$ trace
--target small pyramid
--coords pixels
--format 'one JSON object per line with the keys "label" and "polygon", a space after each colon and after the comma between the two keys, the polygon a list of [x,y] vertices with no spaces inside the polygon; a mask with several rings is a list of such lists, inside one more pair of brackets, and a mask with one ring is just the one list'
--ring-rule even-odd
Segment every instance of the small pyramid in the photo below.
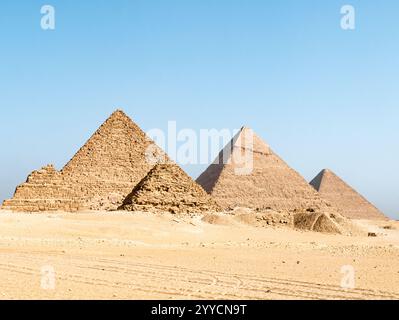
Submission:
{"label": "small pyramid", "polygon": [[30,212],[56,210],[75,211],[83,209],[103,210],[110,210],[115,209],[121,204],[123,200],[156,163],[169,161],[167,156],[122,110],[117,110],[109,117],[60,172],[51,167],[46,167],[31,174],[26,182],[17,188],[13,198],[4,202],[3,208],[15,211]]}
{"label": "small pyramid", "polygon": [[349,218],[356,219],[368,219],[385,220],[386,218],[383,213],[379,210],[361,195],[340,178],[336,174],[330,170],[324,168],[310,183],[320,194],[322,197],[341,210],[341,214]]}
{"label": "small pyramid", "polygon": [[266,143],[250,129],[244,127],[220,153],[213,164],[208,167],[205,172],[200,175],[197,181],[223,208],[246,207],[257,209],[267,209],[292,211],[323,208],[327,205],[301,175],[289,167],[280,157],[276,155]]}
{"label": "small pyramid", "polygon": [[209,195],[177,165],[173,163],[156,165],[138,185],[134,189],[130,195],[125,199],[124,204],[118,209],[133,211],[156,211],[178,213],[196,213],[212,211],[218,211],[219,208]]}

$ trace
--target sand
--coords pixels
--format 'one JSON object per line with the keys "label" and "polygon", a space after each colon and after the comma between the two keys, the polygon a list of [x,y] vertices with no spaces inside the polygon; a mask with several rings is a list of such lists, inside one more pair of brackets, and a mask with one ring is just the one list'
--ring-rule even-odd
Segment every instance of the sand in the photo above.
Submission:
{"label": "sand", "polygon": [[[368,231],[375,233],[378,237],[370,237],[334,235],[294,230],[288,227],[254,227],[227,215],[205,221],[198,217],[183,218],[169,214],[165,215],[142,213],[97,213],[18,214],[0,211],[0,299],[399,299],[399,222],[358,220],[357,224]],[[352,265],[355,271],[355,289],[345,289],[341,287],[342,274],[340,269],[345,265]],[[42,267],[55,270],[55,286],[43,285]]]}

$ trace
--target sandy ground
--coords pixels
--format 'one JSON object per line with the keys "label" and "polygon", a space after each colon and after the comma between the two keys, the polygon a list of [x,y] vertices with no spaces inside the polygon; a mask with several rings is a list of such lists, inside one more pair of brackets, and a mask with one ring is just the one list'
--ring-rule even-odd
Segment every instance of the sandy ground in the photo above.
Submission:
{"label": "sandy ground", "polygon": [[[138,213],[18,214],[0,211],[0,299],[399,299],[399,223],[356,221],[364,228],[376,233],[378,237],[350,237],[297,231],[286,228],[260,228],[232,222],[228,225],[216,225],[203,222],[198,218],[181,219],[168,215],[164,216]],[[345,275],[340,268],[346,265],[354,267],[355,289],[343,289],[340,283]],[[391,230],[383,229],[387,224],[391,225]]]}

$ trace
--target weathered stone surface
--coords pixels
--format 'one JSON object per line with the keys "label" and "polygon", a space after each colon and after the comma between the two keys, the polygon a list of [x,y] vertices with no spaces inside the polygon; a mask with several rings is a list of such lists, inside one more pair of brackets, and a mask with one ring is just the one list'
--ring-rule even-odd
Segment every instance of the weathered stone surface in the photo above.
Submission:
{"label": "weathered stone surface", "polygon": [[31,212],[57,210],[74,211],[84,209],[105,209],[112,210],[120,206],[123,200],[157,162],[170,161],[165,153],[155,145],[135,123],[121,111],[117,109],[60,172],[55,170],[53,166],[49,166],[34,172],[28,177],[27,182],[17,188],[13,198],[3,203],[3,208],[15,211]]}
{"label": "weathered stone surface", "polygon": [[324,168],[310,183],[320,194],[325,199],[340,210],[343,215],[349,218],[358,219],[387,219],[381,211],[380,211],[373,205],[356,191],[330,170]]}
{"label": "weathered stone surface", "polygon": [[318,194],[306,181],[302,176],[287,165],[280,157],[275,154],[267,144],[250,129],[244,127],[221,152],[218,157],[196,181],[224,208],[245,207],[263,210],[268,208],[278,211],[284,210],[288,211],[312,209],[316,211],[329,209],[329,204],[322,200]]}
{"label": "weathered stone surface", "polygon": [[76,191],[60,172],[55,169],[52,165],[48,165],[40,170],[32,172],[28,177],[26,183],[18,186],[12,199],[4,201],[3,206],[4,209],[9,209],[14,211],[29,212],[46,211],[59,210],[74,211],[78,210],[81,205],[80,200],[77,196]]}
{"label": "weathered stone surface", "polygon": [[120,209],[132,211],[155,211],[177,213],[197,213],[215,211],[221,210],[211,197],[177,165],[173,163],[156,165],[140,183],[136,186],[132,192],[126,199]]}

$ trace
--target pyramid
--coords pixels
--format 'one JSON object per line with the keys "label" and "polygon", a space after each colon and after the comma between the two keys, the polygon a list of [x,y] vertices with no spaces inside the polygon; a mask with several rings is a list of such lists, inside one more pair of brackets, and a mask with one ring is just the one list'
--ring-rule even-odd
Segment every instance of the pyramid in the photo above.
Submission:
{"label": "pyramid", "polygon": [[265,142],[250,129],[244,127],[220,153],[214,162],[198,177],[197,181],[223,208],[228,209],[236,207],[246,207],[260,210],[267,209],[292,211],[315,210],[325,208],[329,205],[320,198],[318,194],[305,180],[302,176],[291,168],[277,155],[271,149]]}
{"label": "pyramid", "polygon": [[348,218],[359,219],[386,219],[383,213],[379,211],[379,210],[356,191],[330,170],[324,168],[310,183],[320,194],[325,199],[341,210],[341,213]]}
{"label": "pyramid", "polygon": [[142,130],[121,110],[116,110],[102,125],[60,172],[50,165],[32,173],[28,178],[26,182],[17,188],[13,198],[4,202],[3,208],[15,211],[25,211],[30,212],[56,210],[75,211],[83,209],[91,209],[95,210],[104,209],[112,210],[119,206],[135,185],[141,181],[152,167],[158,162],[169,161],[165,153],[150,140]]}
{"label": "pyramid", "polygon": [[51,211],[61,210],[70,211],[76,211],[82,206],[81,201],[77,195],[77,189],[73,188],[73,184],[66,179],[61,173],[55,169],[53,165],[47,165],[41,169],[32,172],[28,177],[26,182],[17,187],[12,199],[3,201],[2,209],[10,210],[20,212],[28,212]]}
{"label": "pyramid", "polygon": [[128,196],[120,208],[121,210],[138,211],[152,211],[179,213],[197,213],[213,211],[217,211],[220,209],[212,198],[176,164],[172,163],[156,165],[138,185],[134,189]]}

